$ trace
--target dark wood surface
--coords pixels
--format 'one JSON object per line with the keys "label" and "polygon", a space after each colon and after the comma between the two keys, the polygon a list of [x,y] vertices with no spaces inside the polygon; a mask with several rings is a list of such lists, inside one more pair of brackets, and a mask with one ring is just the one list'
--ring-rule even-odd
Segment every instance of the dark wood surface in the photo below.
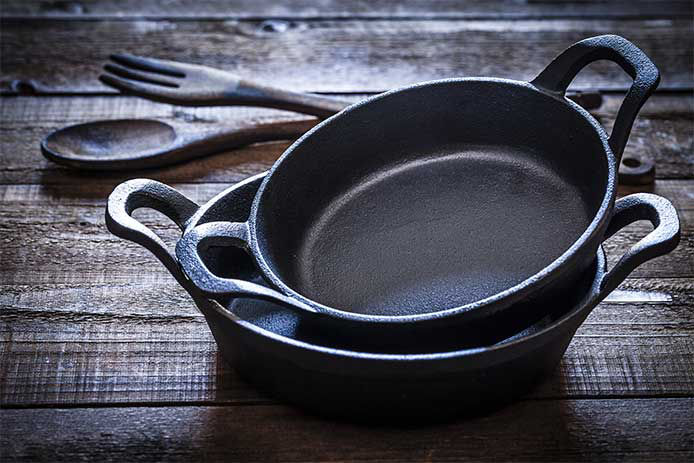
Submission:
{"label": "dark wood surface", "polygon": [[440,18],[473,19],[578,17],[639,18],[667,18],[691,15],[693,9],[692,2],[685,0],[618,0],[607,2],[600,0],[562,0],[556,1],[532,0],[525,2],[514,0],[466,0],[462,2],[455,0],[382,0],[377,2],[365,0],[344,1],[340,0],[293,0],[281,2],[250,0],[237,0],[233,2],[222,0],[168,0],[164,9],[158,3],[137,0],[67,1],[24,0],[4,0],[3,5],[3,15],[9,17],[105,18],[220,18],[224,19],[309,18]]}
{"label": "dark wood surface", "polygon": [[[2,438],[5,449],[13,453],[21,453],[26,459],[50,457],[51,461],[102,460],[146,461],[159,460],[186,461],[212,460],[241,461],[379,461],[402,462],[440,461],[586,461],[597,456],[606,461],[687,461],[691,456],[691,441],[694,437],[691,425],[693,398],[661,399],[571,400],[528,400],[490,416],[451,423],[410,428],[398,427],[374,427],[367,430],[363,427],[308,416],[282,406],[268,405],[237,406],[139,407],[10,410],[3,413],[4,424],[13,431]],[[31,446],[15,441],[13,436],[31,436]]]}
{"label": "dark wood surface", "polygon": [[[568,2],[466,1],[367,2],[171,1],[164,9],[146,1],[4,1],[1,5],[0,122],[0,460],[93,461],[179,460],[328,461],[587,461],[691,461],[694,456],[694,125],[692,2]],[[160,170],[95,175],[72,171],[44,160],[37,144],[46,133],[65,125],[99,119],[154,117],[200,125],[215,121],[295,119],[301,115],[253,108],[181,108],[119,96],[95,79],[108,53],[125,51],[218,66],[262,82],[302,90],[320,91],[358,100],[369,93],[421,80],[458,75],[493,75],[531,79],[557,52],[579,38],[600,33],[620,33],[648,51],[663,72],[662,90],[649,101],[636,122],[626,153],[656,159],[658,178],[653,188],[620,187],[620,194],[649,190],[669,198],[681,213],[682,241],[676,252],[643,265],[587,318],[554,374],[522,400],[488,416],[435,425],[370,427],[319,419],[277,402],[242,381],[221,357],[202,317],[176,282],[146,250],[110,235],[103,224],[104,200],[115,185],[128,178],[149,177],[172,184],[200,203],[231,184],[269,168],[288,143],[257,145]],[[629,81],[614,65],[594,65],[579,76],[574,88],[608,90],[603,106],[594,113],[609,129]],[[636,223],[607,243],[611,263],[648,228]],[[172,242],[177,234],[161,215],[144,211],[138,216]]]}
{"label": "dark wood surface", "polygon": [[[56,93],[111,92],[96,79],[105,58],[112,52],[125,52],[171,59],[185,59],[222,68],[263,82],[304,91],[337,92],[379,91],[420,81],[455,76],[493,76],[528,80],[533,78],[566,46],[585,37],[610,33],[621,34],[637,43],[656,62],[662,73],[661,89],[686,89],[691,86],[694,64],[690,43],[680,38],[691,32],[692,18],[676,17],[662,20],[644,19],[446,20],[323,20],[283,20],[271,27],[261,20],[122,20],[6,19],[2,21],[0,48],[3,56],[2,91]],[[631,81],[615,64],[597,62],[579,74],[573,87],[625,90]],[[29,47],[32,53],[20,53]]]}

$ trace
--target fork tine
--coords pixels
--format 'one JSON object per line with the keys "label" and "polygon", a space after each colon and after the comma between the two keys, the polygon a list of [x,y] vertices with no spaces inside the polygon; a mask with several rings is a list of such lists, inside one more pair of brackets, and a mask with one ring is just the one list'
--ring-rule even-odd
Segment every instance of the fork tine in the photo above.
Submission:
{"label": "fork tine", "polygon": [[124,66],[136,68],[145,71],[159,73],[175,77],[185,77],[185,73],[184,66],[180,63],[171,61],[148,58],[127,54],[112,54],[109,58],[113,61]]}
{"label": "fork tine", "polygon": [[99,80],[106,85],[121,91],[122,93],[134,95],[157,101],[169,103],[176,100],[176,92],[168,87],[164,87],[160,85],[134,81],[107,74],[103,74],[99,76]]}
{"label": "fork tine", "polygon": [[147,74],[118,65],[109,63],[108,63],[103,66],[103,68],[106,72],[114,75],[133,80],[137,80],[142,82],[161,85],[176,88],[180,86],[173,80],[164,77],[160,74]]}

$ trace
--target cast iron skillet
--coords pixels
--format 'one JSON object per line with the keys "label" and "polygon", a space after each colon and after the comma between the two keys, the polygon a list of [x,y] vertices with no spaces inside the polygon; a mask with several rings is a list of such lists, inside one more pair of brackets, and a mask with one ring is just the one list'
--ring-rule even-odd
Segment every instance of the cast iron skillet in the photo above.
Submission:
{"label": "cast iron skillet", "polygon": [[[601,249],[577,286],[554,300],[554,315],[495,345],[461,349],[454,337],[446,350],[440,350],[427,339],[411,338],[414,353],[410,355],[370,352],[326,339],[322,331],[315,332],[302,326],[301,313],[280,305],[244,298],[221,301],[205,298],[182,272],[176,258],[153,232],[130,216],[134,208],[149,207],[165,213],[183,230],[224,218],[243,221],[249,214],[251,202],[264,175],[259,175],[227,189],[201,208],[168,186],[149,180],[132,180],[119,185],[109,198],[106,218],[109,229],[116,235],[140,244],[153,252],[190,294],[206,318],[223,356],[234,365],[241,375],[266,391],[321,413],[336,414],[354,418],[408,416],[437,416],[475,412],[503,404],[524,393],[557,365],[576,330],[593,308],[641,263],[675,249],[679,238],[679,225],[676,211],[667,200],[651,194],[636,194],[617,201],[607,237],[636,220],[650,220],[656,228],[629,250],[610,272],[605,272],[605,258]],[[212,268],[240,274],[257,281],[262,279],[250,267],[229,269],[227,254],[232,248],[212,248],[204,261]]]}
{"label": "cast iron skillet", "polygon": [[[513,327],[543,313],[529,313],[541,303],[573,286],[594,259],[612,214],[616,185],[616,171],[634,119],[660,78],[655,65],[635,46],[617,35],[585,39],[564,51],[532,83],[490,78],[461,78],[422,83],[376,96],[351,106],[316,126],[288,149],[274,165],[258,190],[248,221],[232,223],[227,216],[188,231],[176,249],[185,273],[207,296],[247,296],[279,302],[307,314],[330,329],[373,337],[384,344],[408,342],[408,336],[440,328],[481,324]],[[590,114],[563,95],[580,68],[601,58],[616,62],[635,79],[609,136]],[[263,276],[276,290],[237,278],[220,278],[205,267],[199,255],[211,246],[233,246],[249,251]],[[524,311],[516,304],[524,300]]]}

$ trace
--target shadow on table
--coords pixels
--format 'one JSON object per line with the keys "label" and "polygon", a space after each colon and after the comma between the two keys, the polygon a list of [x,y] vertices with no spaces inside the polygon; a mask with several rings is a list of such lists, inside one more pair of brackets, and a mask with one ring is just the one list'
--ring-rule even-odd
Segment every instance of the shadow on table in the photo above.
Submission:
{"label": "shadow on table", "polygon": [[220,183],[227,186],[269,169],[274,162],[290,144],[289,142],[264,143],[213,155],[168,167],[129,171],[88,171],[59,166],[42,158],[43,168],[39,169],[40,183],[58,197],[105,198],[119,184],[132,178],[150,178],[167,184],[186,183]]}
{"label": "shadow on table", "polygon": [[[211,448],[225,454],[239,452],[250,458],[287,458],[291,455],[300,456],[304,459],[319,458],[350,459],[367,458],[401,458],[410,461],[441,459],[536,459],[542,456],[551,460],[583,452],[592,445],[585,439],[596,437],[591,421],[594,405],[572,400],[537,399],[525,399],[480,416],[450,418],[442,422],[358,423],[314,415],[288,405],[271,401],[241,406],[224,406],[199,409],[195,418],[199,426],[197,430]],[[229,385],[217,384],[222,389]]]}

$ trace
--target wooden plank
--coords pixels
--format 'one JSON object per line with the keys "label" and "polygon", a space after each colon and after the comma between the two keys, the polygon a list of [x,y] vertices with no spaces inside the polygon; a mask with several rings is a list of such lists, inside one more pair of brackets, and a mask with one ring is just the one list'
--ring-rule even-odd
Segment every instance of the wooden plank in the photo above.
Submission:
{"label": "wooden plank", "polygon": [[370,2],[362,0],[346,2],[335,0],[322,1],[318,6],[314,1],[296,0],[289,2],[238,0],[231,2],[220,0],[169,0],[164,7],[156,3],[133,0],[112,0],[93,2],[71,1],[67,2],[36,0],[4,0],[1,13],[3,17],[31,17],[71,19],[100,18],[130,19],[135,18],[207,18],[230,19],[270,18],[494,18],[594,17],[598,18],[671,17],[692,15],[692,4],[686,1],[658,1],[648,0],[603,2],[599,1],[521,2],[513,0],[468,0],[462,1],[444,0],[388,1]]}
{"label": "wooden plank", "polygon": [[[0,184],[0,203],[9,211],[11,207],[20,208],[25,206],[50,208],[56,206],[66,206],[101,207],[105,206],[106,198],[121,179],[109,180],[93,183],[86,179],[82,183],[64,184]],[[651,186],[618,186],[618,193],[619,197],[638,192],[651,192],[668,198],[679,211],[689,211],[694,209],[694,182],[690,180],[658,180]],[[204,203],[233,184],[234,183],[168,183],[199,204]],[[123,174],[123,181],[131,177]]]}
{"label": "wooden plank", "polygon": [[[650,56],[662,71],[661,89],[692,89],[694,62],[690,47],[693,20],[687,18],[652,20],[489,20],[455,21],[442,20],[370,21],[293,20],[280,27],[269,27],[261,21],[151,21],[147,20],[125,21],[104,20],[90,21],[68,21],[37,19],[2,19],[0,50],[2,56],[1,91],[69,92],[100,92],[109,91],[96,80],[104,61],[111,53],[126,52],[216,66],[265,83],[304,91],[347,92],[379,91],[420,81],[455,76],[493,76],[527,80],[533,78],[565,47],[585,37],[609,33],[627,36]],[[577,77],[576,88],[627,89],[631,81],[615,64],[602,62],[592,65]]]}
{"label": "wooden plank", "polygon": [[[0,335],[12,340],[0,343],[3,350],[1,371],[0,402],[3,406],[81,406],[131,403],[157,405],[169,403],[193,404],[214,403],[222,404],[275,403],[252,386],[244,382],[221,357],[203,322],[168,321],[161,317],[120,317],[113,315],[105,317],[94,316],[72,317],[47,313],[41,322],[15,322],[12,336],[3,328]],[[585,326],[569,347],[557,371],[528,396],[535,398],[678,396],[694,395],[694,342],[690,323],[689,334],[666,329],[657,335],[630,332],[626,323],[617,327],[607,324],[598,330],[617,334],[587,335],[594,327]],[[99,323],[100,317],[113,319],[110,323]],[[46,338],[38,341],[21,341],[22,338]],[[50,337],[73,339],[61,341]],[[649,310],[660,310],[657,304]]]}
{"label": "wooden plank", "polygon": [[[0,253],[3,266],[0,270],[0,280],[5,284],[79,284],[85,281],[121,283],[127,283],[146,268],[148,281],[159,281],[167,275],[147,251],[136,245],[125,242],[107,233],[101,221],[103,213],[100,208],[96,219],[85,214],[73,217],[78,222],[71,227],[62,227],[57,224],[39,224],[35,222],[23,226],[13,225],[11,229],[2,227],[4,249]],[[633,277],[651,277],[668,278],[693,276],[694,229],[686,228],[680,246],[670,254],[645,263],[632,273]],[[613,260],[620,256],[646,234],[646,226],[621,234],[607,243],[606,250]],[[164,230],[160,227],[153,227],[159,234]],[[174,243],[169,234],[168,242]],[[14,240],[9,237],[19,237]]]}
{"label": "wooden plank", "polygon": [[52,131],[68,125],[103,119],[158,118],[175,122],[185,122],[199,127],[203,130],[213,123],[237,123],[243,121],[265,121],[294,120],[306,118],[285,112],[242,107],[228,108],[183,108],[154,103],[136,98],[116,96],[112,97],[30,97],[4,98],[0,111],[3,135],[0,139],[0,183],[86,183],[93,187],[107,180],[112,187],[120,180],[136,177],[152,177],[167,182],[216,182],[234,183],[254,174],[267,170],[289,144],[285,142],[258,145],[213,156],[177,166],[160,169],[110,174],[102,173],[96,175],[65,168],[45,159],[40,153],[39,144],[42,138]]}
{"label": "wooden plank", "polygon": [[[73,338],[71,333],[55,339],[61,333],[46,331],[54,323],[86,322],[93,319],[95,323],[106,324],[150,322],[164,326],[174,324],[205,323],[185,292],[166,274],[154,276],[147,272],[140,272],[139,276],[126,282],[91,283],[86,277],[81,282],[67,283],[19,284],[3,284],[0,305],[4,309],[0,317],[8,323],[35,323],[42,328],[39,333],[51,334],[51,341],[80,341],[81,337]],[[601,306],[585,323],[592,328],[585,335],[623,335],[627,333],[661,335],[669,330],[678,333],[687,333],[693,328],[694,315],[685,309],[694,302],[694,279],[690,278],[630,278],[614,293]],[[12,339],[18,341],[39,341],[44,338],[25,337],[29,331],[13,333]],[[598,331],[605,327],[617,326],[619,333]]]}
{"label": "wooden plank", "polygon": [[0,414],[5,430],[0,438],[7,459],[66,461],[88,460],[247,461],[535,461],[591,461],[597,459],[607,461],[688,461],[694,454],[694,435],[691,421],[694,398],[679,399],[532,401],[521,402],[488,416],[439,424],[365,426],[307,416],[289,408],[276,406],[224,407],[189,407],[2,410]]}
{"label": "wooden plank", "polygon": [[[7,404],[68,404],[201,402],[216,401],[233,403],[265,401],[243,383],[223,364],[202,320],[180,288],[147,251],[109,236],[101,224],[104,192],[96,197],[88,185],[70,186],[13,185],[0,187],[2,202],[3,246],[0,300],[0,328],[3,357],[0,402]],[[559,374],[537,391],[537,396],[564,396],[690,394],[694,389],[692,375],[692,279],[635,278],[620,289],[637,291],[619,296],[636,302],[603,304],[586,323],[567,354]],[[685,252],[684,258],[671,254],[652,263],[661,265],[640,274],[645,278],[661,272],[682,276],[682,261],[691,268],[691,243],[685,240],[676,252]],[[185,193],[199,201],[217,193],[219,185],[193,184],[179,186]],[[674,188],[686,207],[682,216],[688,231],[694,209],[688,188]],[[143,220],[172,240],[176,234],[166,232],[159,216],[145,213]],[[693,181],[672,182],[691,189]],[[611,245],[613,251],[625,248],[626,243]]]}
{"label": "wooden plank", "polygon": [[[131,281],[133,275],[141,274],[143,266],[147,268],[151,278],[160,278],[164,271],[143,248],[123,241],[112,235],[105,229],[103,203],[83,206],[74,202],[63,205],[53,199],[49,204],[33,201],[16,203],[0,209],[0,234],[3,245],[0,249],[0,259],[3,263],[0,273],[0,281],[6,284],[81,283],[86,281],[122,283]],[[694,276],[694,210],[691,206],[692,200],[686,200],[687,209],[680,210],[682,237],[680,246],[667,256],[645,263],[634,272],[632,276],[649,277],[685,277]],[[618,257],[647,233],[651,226],[643,223],[638,223],[630,226],[606,242],[607,255]],[[140,216],[146,224],[164,235],[171,244],[176,239],[177,233],[165,218],[152,211],[144,212]],[[71,188],[43,189],[42,194],[49,195],[57,190],[59,197],[71,197]],[[686,181],[682,195],[690,195],[694,186],[694,181]],[[105,194],[99,193],[98,197],[104,199]]]}
{"label": "wooden plank", "polygon": [[[158,280],[140,272],[140,276],[127,283],[105,283],[6,285],[0,286],[0,405],[75,405],[133,403],[265,403],[273,402],[242,381],[222,359],[202,317],[182,289],[168,276]],[[596,309],[579,330],[556,373],[529,395],[536,398],[577,397],[671,396],[694,394],[694,314],[690,311],[694,300],[694,278],[656,279],[628,279],[620,291]]]}
{"label": "wooden plank", "polygon": [[[270,143],[239,149],[176,166],[160,169],[112,174],[102,173],[97,176],[57,166],[43,157],[38,147],[40,140],[52,131],[67,125],[102,119],[145,118],[158,118],[171,121],[186,121],[203,129],[215,122],[268,121],[291,120],[302,117],[285,112],[250,108],[184,108],[153,103],[133,97],[22,97],[4,98],[0,110],[0,183],[27,183],[92,185],[93,191],[109,191],[98,185],[106,183],[111,187],[126,178],[139,177],[151,177],[168,183],[185,182],[215,182],[232,183],[269,168],[289,143]],[[658,178],[694,178],[694,96],[655,95],[650,99],[637,119],[625,155],[655,159]],[[594,113],[608,128],[617,113],[622,95],[605,95],[603,107]],[[350,97],[356,101],[364,95]]]}

